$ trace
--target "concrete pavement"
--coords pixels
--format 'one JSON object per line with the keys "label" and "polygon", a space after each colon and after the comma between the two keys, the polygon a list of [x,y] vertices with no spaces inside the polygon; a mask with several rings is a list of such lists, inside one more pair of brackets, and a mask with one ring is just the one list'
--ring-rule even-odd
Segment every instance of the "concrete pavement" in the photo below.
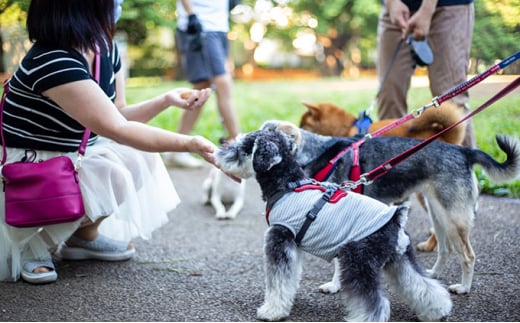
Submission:
{"label": "concrete pavement", "polygon": [[[136,239],[134,243],[138,251],[135,258],[127,262],[113,263],[94,261],[55,261],[59,277],[57,282],[49,285],[36,286],[20,281],[16,283],[0,283],[0,321],[256,321],[255,313],[263,298],[262,240],[266,225],[263,215],[264,206],[258,186],[254,180],[248,181],[246,206],[234,221],[218,221],[212,216],[212,207],[201,204],[201,184],[210,169],[188,170],[172,168],[170,173],[183,202],[170,216],[170,222],[156,232],[150,241]],[[517,241],[520,234],[520,200],[481,196],[472,239],[477,258],[473,287],[470,295],[453,295],[454,309],[448,321],[520,321],[520,248]],[[339,295],[321,295],[316,288],[331,278],[333,266],[317,258],[306,255],[302,282],[292,312],[286,321],[342,321],[343,314]],[[414,200],[407,228],[415,242],[427,238],[429,220]],[[392,321],[417,321],[415,314],[392,295]],[[442,280],[447,284],[458,282],[461,268],[453,256]],[[435,261],[435,253],[418,253],[419,259],[427,268]]]}

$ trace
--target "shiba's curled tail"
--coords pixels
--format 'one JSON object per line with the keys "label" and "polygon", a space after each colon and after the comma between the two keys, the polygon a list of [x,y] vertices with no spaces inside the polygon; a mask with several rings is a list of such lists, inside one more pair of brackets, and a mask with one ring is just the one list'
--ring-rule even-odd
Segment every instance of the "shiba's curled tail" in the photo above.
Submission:
{"label": "shiba's curled tail", "polygon": [[500,163],[495,160],[485,153],[479,150],[473,150],[473,154],[472,158],[473,162],[481,165],[488,176],[495,183],[502,183],[511,181],[520,176],[520,143],[517,139],[510,137],[497,135],[496,138],[498,146],[506,153],[507,158],[504,162]]}

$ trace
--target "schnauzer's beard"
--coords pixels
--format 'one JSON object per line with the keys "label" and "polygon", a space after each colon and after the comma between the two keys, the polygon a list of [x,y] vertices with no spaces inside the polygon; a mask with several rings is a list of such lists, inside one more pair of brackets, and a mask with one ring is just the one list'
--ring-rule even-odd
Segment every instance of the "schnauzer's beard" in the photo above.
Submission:
{"label": "schnauzer's beard", "polygon": [[255,174],[252,165],[252,156],[241,156],[239,155],[231,149],[227,150],[225,146],[224,148],[218,150],[215,155],[217,164],[223,172],[238,177],[242,179],[247,179],[253,177]]}

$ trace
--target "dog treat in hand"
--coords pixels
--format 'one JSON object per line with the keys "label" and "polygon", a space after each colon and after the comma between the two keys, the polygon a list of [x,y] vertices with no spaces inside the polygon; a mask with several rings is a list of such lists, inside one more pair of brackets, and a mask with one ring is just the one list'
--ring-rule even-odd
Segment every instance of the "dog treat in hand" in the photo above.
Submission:
{"label": "dog treat in hand", "polygon": [[189,98],[194,94],[198,97],[194,100],[198,100],[198,98],[199,92],[195,90],[191,90],[193,91],[184,92],[180,94],[181,98],[186,100],[187,99]]}

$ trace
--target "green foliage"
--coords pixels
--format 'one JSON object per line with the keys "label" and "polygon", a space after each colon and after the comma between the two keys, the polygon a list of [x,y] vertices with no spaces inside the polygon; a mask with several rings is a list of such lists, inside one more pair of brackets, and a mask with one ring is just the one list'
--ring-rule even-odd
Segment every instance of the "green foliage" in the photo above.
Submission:
{"label": "green foliage", "polygon": [[[290,50],[292,41],[299,30],[310,27],[304,23],[303,16],[311,14],[319,23],[315,30],[318,41],[329,40],[321,43],[326,49],[326,55],[336,55],[338,65],[352,63],[357,66],[368,68],[374,68],[374,51],[376,47],[377,18],[381,7],[381,0],[292,0],[290,1],[273,1],[272,4],[285,3],[294,11],[289,18],[289,24],[283,28],[275,24],[268,24],[266,36],[278,39]],[[510,55],[511,51],[518,50],[518,36],[520,32],[520,0],[475,0],[475,22],[472,51],[472,57],[488,65],[492,64],[495,59],[503,58]],[[154,45],[147,42],[151,34],[157,33],[159,29],[165,27],[173,30],[176,25],[176,0],[124,0],[123,13],[117,29],[127,34],[130,47],[148,52],[161,45],[160,41]],[[25,16],[30,0],[0,0],[0,28],[15,23],[25,24]],[[248,40],[250,22],[243,28],[233,28],[239,35],[237,39]],[[243,0],[243,3],[254,7],[256,0]],[[173,53],[160,52],[168,56],[167,61],[172,61]],[[343,67],[333,69],[320,69],[339,73]],[[361,59],[352,59],[358,52]],[[156,70],[164,75],[165,70]],[[323,60],[314,64],[324,64]]]}
{"label": "green foliage", "polygon": [[17,1],[9,0],[0,0],[0,31],[1,27],[10,26],[16,24],[25,23],[26,16],[26,12],[28,8],[30,0],[21,0]]}
{"label": "green foliage", "polygon": [[[520,0],[487,0],[482,2],[488,12],[492,14],[501,17],[503,24],[509,28],[516,28],[517,32],[520,25],[520,19],[519,21],[520,13]],[[477,0],[477,5],[481,2]]]}
{"label": "green foliage", "polygon": [[172,49],[160,46],[156,43],[149,43],[145,42],[141,50],[133,56],[133,66],[130,74],[135,75],[152,77],[158,75],[164,75],[166,71],[171,69],[175,63],[172,54],[171,56]]}
{"label": "green foliage", "polygon": [[[255,131],[265,120],[276,119],[286,120],[298,124],[301,116],[305,109],[301,102],[333,102],[354,114],[367,109],[376,93],[377,88],[355,86],[357,82],[362,83],[367,80],[361,79],[353,81],[335,78],[314,80],[296,80],[292,79],[272,81],[235,81],[234,100],[239,116],[242,132]],[[478,147],[500,161],[504,161],[505,155],[498,149],[495,139],[496,134],[513,135],[520,139],[520,90],[516,90],[472,118],[475,128]],[[202,135],[217,143],[219,138],[225,135],[216,106],[214,94],[206,105],[192,133]],[[190,87],[186,82],[169,82],[161,83],[158,79],[152,84],[128,87],[127,91],[129,103],[146,99],[175,87]],[[504,185],[497,185],[490,183],[485,174],[477,166],[477,173],[483,193],[520,198],[520,179]],[[175,131],[182,112],[174,107],[158,115],[150,124]],[[409,98],[410,111],[419,107],[432,99],[427,88],[411,88]],[[470,91],[470,106],[475,109],[497,92],[491,91],[485,95]]]}
{"label": "green foliage", "polygon": [[518,50],[520,27],[520,0],[503,1],[487,0],[475,0],[475,17],[474,34],[473,38],[471,56],[475,58],[484,60],[487,64],[491,64],[496,58],[504,58],[512,54],[515,49]]}
{"label": "green foliage", "polygon": [[118,24],[118,30],[126,32],[130,43],[134,45],[140,45],[146,40],[150,32],[156,31],[158,27],[168,27],[173,29],[176,25],[175,22],[176,20],[175,16],[176,0],[125,0],[123,4],[123,10],[121,18]]}

